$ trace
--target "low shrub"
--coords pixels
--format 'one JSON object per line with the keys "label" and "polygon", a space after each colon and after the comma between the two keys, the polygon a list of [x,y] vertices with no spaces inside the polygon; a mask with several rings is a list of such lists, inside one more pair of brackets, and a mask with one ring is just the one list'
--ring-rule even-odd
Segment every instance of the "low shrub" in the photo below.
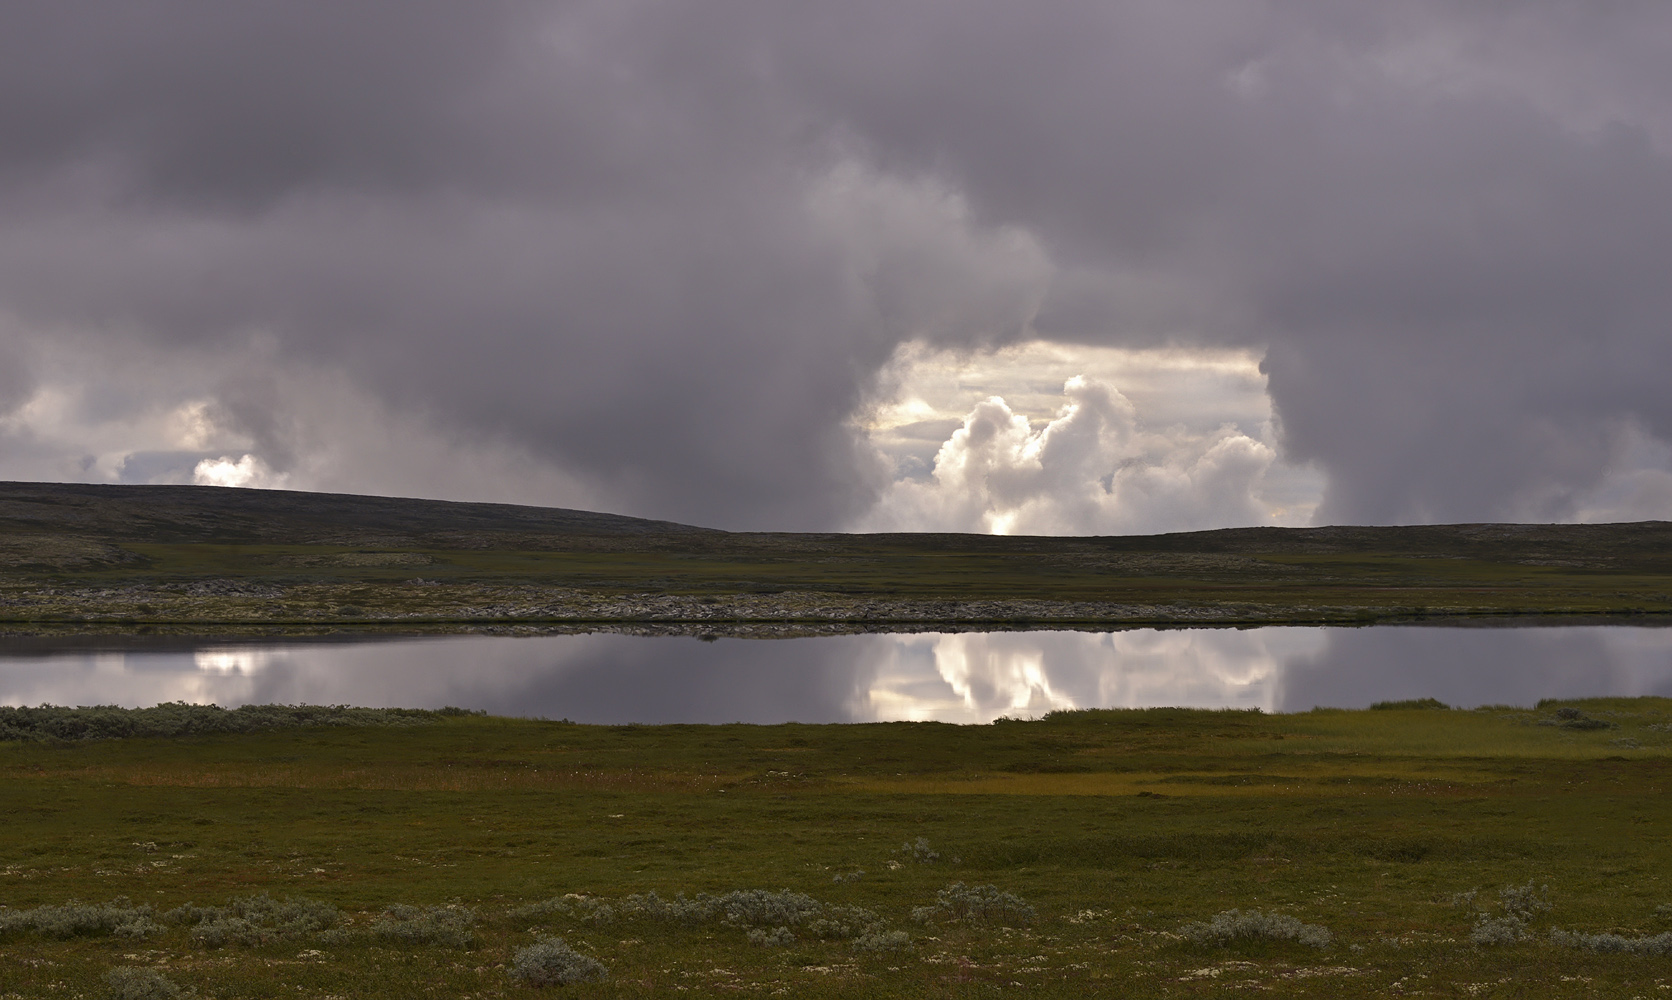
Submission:
{"label": "low shrub", "polygon": [[1321,925],[1306,924],[1293,916],[1252,910],[1244,911],[1233,909],[1220,912],[1207,922],[1194,922],[1181,927],[1179,933],[1194,943],[1202,945],[1226,945],[1239,941],[1291,941],[1316,948],[1326,948],[1332,940],[1331,932]]}
{"label": "low shrub", "polygon": [[106,984],[110,989],[109,996],[115,1000],[180,1000],[197,995],[195,990],[182,988],[153,969],[137,967],[115,967],[106,974]]}
{"label": "low shrub", "polygon": [[780,926],[769,931],[761,928],[753,928],[748,931],[746,936],[750,944],[759,947],[782,947],[795,943],[795,937],[788,927]]}
{"label": "low shrub", "polygon": [[1595,730],[1617,728],[1617,724],[1586,716],[1579,709],[1570,706],[1557,708],[1550,717],[1538,720],[1536,724],[1542,726],[1553,726],[1573,730]]}
{"label": "low shrub", "polygon": [[1496,946],[1512,944],[1529,939],[1525,921],[1513,915],[1494,917],[1482,914],[1471,931],[1470,936],[1471,943],[1481,946]]}
{"label": "low shrub", "polygon": [[886,922],[875,912],[856,906],[826,904],[818,915],[804,926],[808,934],[821,939],[854,939],[872,930],[884,927]]}
{"label": "low shrub", "polygon": [[960,882],[956,882],[937,892],[936,902],[932,905],[912,909],[912,919],[920,923],[937,922],[959,922],[976,925],[994,924],[1007,925],[1011,922],[1026,926],[1036,918],[1035,909],[1016,895],[1000,890],[994,885],[967,886]]}
{"label": "low shrub", "polygon": [[514,952],[512,965],[509,971],[511,976],[536,986],[559,985],[602,979],[607,976],[607,969],[600,961],[576,951],[561,938],[542,938],[531,945]]}
{"label": "low shrub", "polygon": [[472,909],[451,907],[418,907],[396,904],[387,908],[371,925],[370,932],[378,938],[416,944],[430,944],[461,948],[470,947],[475,941],[473,928],[478,918]]}
{"label": "low shrub", "polygon": [[[1537,885],[1530,879],[1525,885],[1505,887],[1498,892],[1499,914],[1495,916],[1488,912],[1479,912],[1475,925],[1470,934],[1471,943],[1481,946],[1496,946],[1516,943],[1529,939],[1528,925],[1538,916],[1553,909],[1548,885]],[[1471,892],[1467,895],[1472,902],[1475,893]]]}
{"label": "low shrub", "polygon": [[60,905],[46,905],[23,910],[0,912],[0,932],[33,931],[46,937],[59,938],[110,935],[122,938],[138,939],[161,932],[164,928],[154,920],[155,912],[150,905],[135,905],[126,897],[117,897],[106,904],[86,904],[73,900]]}
{"label": "low shrub", "polygon": [[287,898],[281,902],[262,892],[256,895],[234,898],[226,906],[201,907],[188,903],[162,914],[167,923],[189,926],[188,935],[194,943],[207,948],[216,948],[231,944],[255,946],[328,931],[336,927],[340,918],[337,908],[330,904],[304,898]]}
{"label": "low shrub", "polygon": [[786,889],[778,892],[763,890],[744,890],[731,892],[715,899],[724,924],[746,927],[792,927],[817,917],[824,911],[824,905],[811,896]]}
{"label": "low shrub", "polygon": [[903,949],[909,947],[911,943],[910,937],[906,932],[898,930],[890,930],[879,927],[874,930],[869,930],[853,938],[852,945],[856,950],[877,952]]}
{"label": "low shrub", "polygon": [[1504,912],[1523,921],[1529,921],[1539,914],[1548,912],[1554,907],[1549,897],[1550,890],[1548,885],[1535,886],[1533,880],[1522,886],[1510,886],[1499,891],[1499,903]]}
{"label": "low shrub", "polygon": [[857,906],[824,903],[811,896],[786,889],[778,891],[756,889],[735,891],[719,895],[699,894],[694,900],[681,895],[668,900],[653,892],[611,900],[572,895],[554,897],[512,910],[511,918],[541,918],[560,913],[587,923],[604,925],[619,921],[644,920],[691,925],[710,923],[746,930],[751,943],[781,945],[793,941],[797,929],[816,939],[837,940],[880,939],[888,933],[886,921],[877,913]]}
{"label": "low shrub", "polygon": [[1553,929],[1550,933],[1551,944],[1598,953],[1605,953],[1662,956],[1672,955],[1672,932],[1630,938],[1612,933],[1590,934]]}

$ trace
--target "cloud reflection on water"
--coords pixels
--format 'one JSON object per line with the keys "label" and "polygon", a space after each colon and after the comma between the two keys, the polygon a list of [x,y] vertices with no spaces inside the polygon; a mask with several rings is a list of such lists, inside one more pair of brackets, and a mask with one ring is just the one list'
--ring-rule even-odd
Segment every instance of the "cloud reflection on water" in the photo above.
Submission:
{"label": "cloud reflection on water", "polygon": [[315,703],[434,708],[455,705],[502,714],[609,723],[931,720],[969,724],[1071,708],[1179,705],[1301,711],[1320,705],[1358,707],[1380,700],[1434,696],[1453,705],[1532,704],[1541,698],[1592,695],[1672,694],[1672,629],[1590,626],[1510,629],[1385,627],[1360,629],[1290,628],[867,635],[777,640],[650,638],[605,634],[519,638],[468,636],[384,641],[235,644],[95,651],[35,640],[0,643],[0,704],[150,704],[174,700],[221,703]]}

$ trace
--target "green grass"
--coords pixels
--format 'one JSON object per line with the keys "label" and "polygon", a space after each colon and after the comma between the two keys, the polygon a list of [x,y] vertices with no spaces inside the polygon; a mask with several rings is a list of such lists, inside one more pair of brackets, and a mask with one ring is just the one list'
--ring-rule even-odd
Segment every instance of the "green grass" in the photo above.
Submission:
{"label": "green grass", "polygon": [[[934,724],[604,727],[468,716],[434,716],[412,726],[286,728],[238,735],[0,743],[0,915],[71,901],[213,906],[260,893],[321,901],[345,915],[339,933],[209,949],[176,923],[143,940],[96,935],[59,940],[16,929],[0,937],[0,995],[106,997],[111,968],[145,968],[210,997],[539,996],[633,996],[710,991],[819,996],[1210,996],[1253,985],[1272,996],[1652,996],[1672,975],[1663,956],[1596,953],[1551,942],[1551,928],[1637,939],[1672,929],[1656,908],[1672,903],[1672,844],[1668,838],[1672,700],[1613,699],[1469,711],[1408,707],[1279,715],[1177,710],[1077,712],[971,728]],[[911,938],[903,950],[867,951],[796,926],[786,947],[757,947],[773,928],[633,916],[623,898],[654,891],[660,898],[788,889],[831,907],[861,907]],[[518,952],[553,937],[608,967],[608,980],[537,988],[509,975]],[[460,948],[373,933],[390,904],[474,910],[473,944]],[[1179,933],[1231,909],[1287,916],[1331,932],[1327,948],[1259,936],[1193,941]],[[1469,942],[1478,919],[1502,916],[1501,888],[1548,884],[1554,909],[1531,919],[1528,941],[1491,948]],[[1033,907],[1033,919],[914,922],[953,883]],[[589,898],[539,912],[516,910],[572,892]],[[1611,728],[1563,728],[1562,706]]]}

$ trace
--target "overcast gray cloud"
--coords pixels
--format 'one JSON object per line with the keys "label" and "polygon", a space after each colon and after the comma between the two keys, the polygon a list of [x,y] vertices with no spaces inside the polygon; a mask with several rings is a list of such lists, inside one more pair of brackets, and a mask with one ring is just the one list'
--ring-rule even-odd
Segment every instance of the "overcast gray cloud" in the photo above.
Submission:
{"label": "overcast gray cloud", "polygon": [[[1231,2],[882,3],[345,2],[322,5],[139,1],[6,6],[0,22],[0,475],[81,467],[88,478],[116,474],[52,428],[205,422],[153,464],[217,457],[234,441],[291,484],[594,505],[731,527],[814,528],[853,523],[873,505],[889,474],[848,424],[901,342],[977,348],[1032,339],[1138,347],[1165,343],[1262,350],[1286,459],[1317,463],[1328,482],[1320,519],[1393,521],[1579,517],[1649,474],[1626,461],[1672,442],[1672,284],[1661,274],[1672,255],[1672,15],[1663,4]],[[531,476],[483,479],[480,462],[432,461],[401,477],[373,459],[390,436],[439,456],[489,452]]]}

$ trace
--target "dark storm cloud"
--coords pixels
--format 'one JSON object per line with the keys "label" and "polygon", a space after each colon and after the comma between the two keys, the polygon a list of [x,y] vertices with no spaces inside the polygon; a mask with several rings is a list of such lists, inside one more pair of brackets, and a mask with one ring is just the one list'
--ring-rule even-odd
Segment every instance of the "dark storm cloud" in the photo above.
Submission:
{"label": "dark storm cloud", "polygon": [[[166,3],[13,5],[0,18],[0,303],[27,332],[175,351],[251,352],[252,365],[331,364],[390,404],[466,433],[510,439],[599,483],[629,511],[732,526],[815,527],[838,523],[867,504],[876,479],[842,426],[876,368],[903,338],[987,344],[1025,335],[1028,315],[1052,338],[1125,345],[1171,341],[1262,346],[1290,452],[1330,473],[1325,517],[1341,520],[1561,517],[1599,476],[1627,424],[1672,438],[1672,404],[1661,383],[1672,357],[1664,263],[1672,257],[1672,130],[1665,8],[1649,4],[1532,5],[1279,3],[706,3]],[[219,391],[219,406],[283,465],[283,400],[255,376]],[[1003,232],[1030,234],[1056,267],[1051,287],[1004,281]],[[918,208],[951,198],[971,216],[856,209],[889,183]]]}
{"label": "dark storm cloud", "polygon": [[[1100,340],[1157,332],[1270,347],[1267,369],[1291,458],[1319,460],[1332,476],[1323,519],[1448,520],[1567,516],[1576,492],[1595,481],[1624,422],[1637,421],[1664,439],[1672,432],[1672,400],[1661,377],[1672,361],[1672,302],[1662,270],[1672,255],[1672,164],[1655,142],[1655,102],[1672,94],[1664,57],[1641,44],[1672,26],[1672,15],[1647,4],[1605,4],[1580,17],[1555,4],[1483,19],[1473,5],[1415,5],[1394,16],[1365,4],[1227,4],[1104,4],[996,7],[982,15],[896,16],[856,73],[849,50],[814,43],[786,62],[884,159],[952,174],[989,219],[1029,226],[1080,277],[1077,306],[1044,305],[1056,336]],[[1099,276],[1112,287],[1102,311],[1092,308]],[[1156,302],[1146,301],[1144,279],[1154,277]]]}

